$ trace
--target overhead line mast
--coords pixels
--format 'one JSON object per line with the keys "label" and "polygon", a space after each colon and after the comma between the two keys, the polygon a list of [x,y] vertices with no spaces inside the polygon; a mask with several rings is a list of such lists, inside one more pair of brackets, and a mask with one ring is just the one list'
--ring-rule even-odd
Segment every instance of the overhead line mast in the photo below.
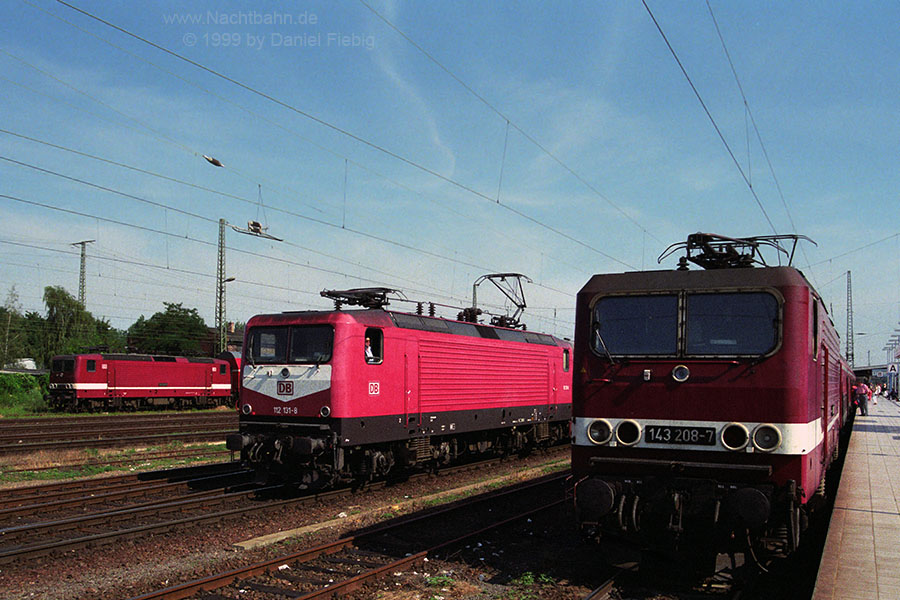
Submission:
{"label": "overhead line mast", "polygon": [[78,300],[84,309],[85,305],[86,299],[86,244],[95,242],[95,240],[86,240],[70,244],[76,246],[81,246],[80,263],[79,289],[78,296]]}
{"label": "overhead line mast", "polygon": [[853,317],[852,294],[852,290],[851,271],[847,270],[847,329],[846,334],[847,338],[846,343],[846,355],[851,368],[855,366],[854,361],[854,330]]}

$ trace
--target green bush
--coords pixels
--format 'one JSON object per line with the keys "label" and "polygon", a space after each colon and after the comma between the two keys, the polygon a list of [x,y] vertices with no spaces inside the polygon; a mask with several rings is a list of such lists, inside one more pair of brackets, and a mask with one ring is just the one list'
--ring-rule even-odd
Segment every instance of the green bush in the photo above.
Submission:
{"label": "green bush", "polygon": [[43,398],[47,392],[49,379],[48,375],[35,376],[15,373],[11,374],[4,373],[0,375],[0,409],[5,416],[23,415],[48,412],[49,407]]}

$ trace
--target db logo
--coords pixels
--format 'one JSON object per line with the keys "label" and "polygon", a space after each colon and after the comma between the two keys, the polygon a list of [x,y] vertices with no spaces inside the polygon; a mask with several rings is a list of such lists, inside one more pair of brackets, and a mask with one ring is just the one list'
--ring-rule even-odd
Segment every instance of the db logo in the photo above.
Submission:
{"label": "db logo", "polygon": [[277,395],[292,395],[294,392],[293,381],[277,381]]}
{"label": "db logo", "polygon": [[368,382],[368,395],[380,395],[380,382]]}

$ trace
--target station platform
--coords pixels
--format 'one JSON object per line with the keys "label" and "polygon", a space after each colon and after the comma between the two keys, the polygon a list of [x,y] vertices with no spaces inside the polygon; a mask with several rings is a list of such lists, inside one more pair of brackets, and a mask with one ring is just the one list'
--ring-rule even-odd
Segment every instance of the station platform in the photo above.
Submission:
{"label": "station platform", "polygon": [[869,403],[869,416],[856,416],[813,595],[813,600],[863,599],[900,600],[900,404],[880,396],[877,406]]}

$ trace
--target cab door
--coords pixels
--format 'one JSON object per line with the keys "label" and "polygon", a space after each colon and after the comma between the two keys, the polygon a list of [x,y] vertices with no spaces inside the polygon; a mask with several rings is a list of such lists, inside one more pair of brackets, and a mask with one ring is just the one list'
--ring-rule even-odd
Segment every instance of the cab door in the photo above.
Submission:
{"label": "cab door", "polygon": [[821,371],[819,380],[820,390],[818,397],[821,401],[820,410],[822,424],[823,442],[823,447],[821,455],[821,463],[828,464],[832,449],[832,441],[829,437],[829,425],[832,413],[831,406],[829,379],[829,366],[830,354],[827,346],[822,345],[821,358],[819,365]]}
{"label": "cab door", "polygon": [[106,381],[107,379],[106,397],[114,397],[116,394],[116,373],[117,369],[115,363],[104,363],[103,367],[107,372]]}
{"label": "cab door", "polygon": [[548,413],[548,418],[554,419],[559,399],[560,389],[559,391],[560,375],[559,377],[560,366],[555,356],[551,356],[550,362],[551,366],[550,371],[550,379],[549,383],[550,387]]}
{"label": "cab door", "polygon": [[413,340],[407,340],[404,347],[403,364],[404,376],[403,381],[404,409],[406,426],[408,430],[413,430],[419,428],[420,424],[419,402],[418,347],[417,341]]}

